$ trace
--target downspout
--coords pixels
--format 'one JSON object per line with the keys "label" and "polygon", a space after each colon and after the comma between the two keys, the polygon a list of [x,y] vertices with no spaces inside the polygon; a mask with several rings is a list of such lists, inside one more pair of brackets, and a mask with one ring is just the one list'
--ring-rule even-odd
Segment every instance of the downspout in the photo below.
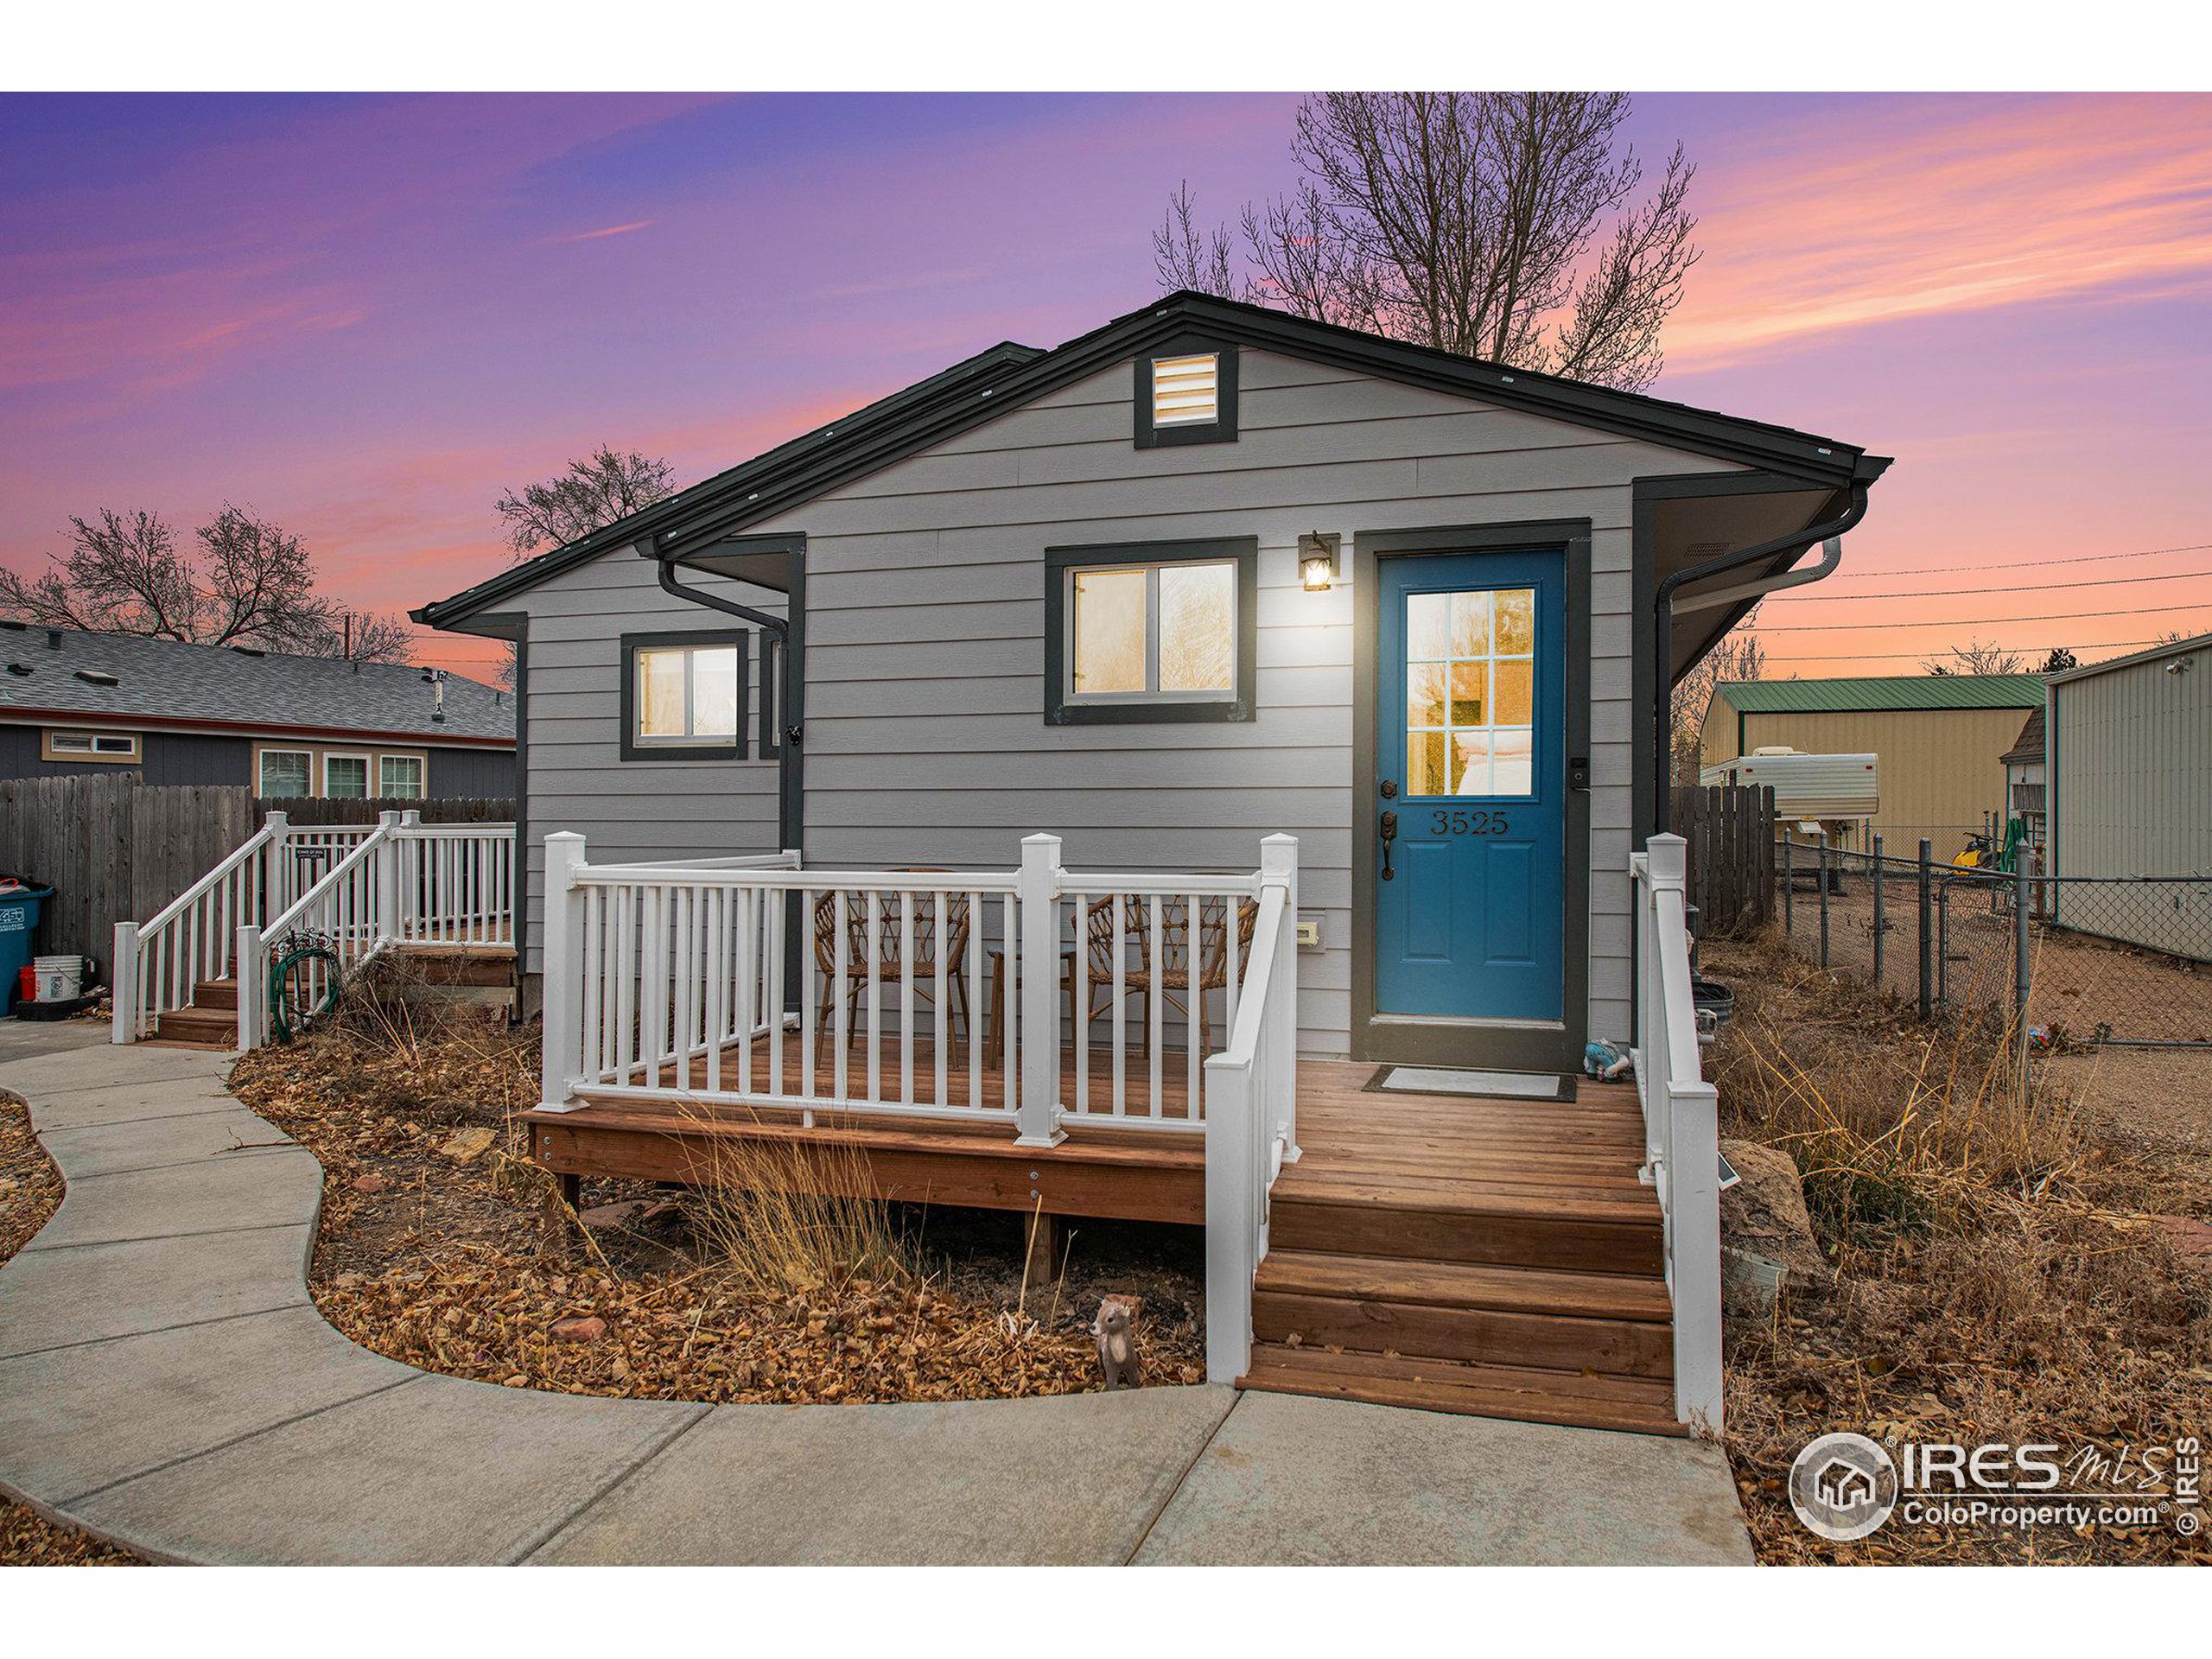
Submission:
{"label": "downspout", "polygon": [[1688,583],[1802,551],[1817,543],[1828,542],[1821,567],[1810,570],[1785,572],[1771,579],[1741,584],[1715,594],[1696,596],[1697,601],[1722,603],[1821,580],[1840,563],[1840,537],[1861,521],[1867,509],[1870,481],[1853,483],[1849,502],[1840,516],[1823,523],[1675,572],[1659,583],[1654,603],[1654,666],[1655,704],[1653,720],[1655,767],[1654,833],[1665,833],[1670,826],[1673,763],[1671,711],[1672,690],[1671,628],[1675,592]]}
{"label": "downspout", "polygon": [[[655,550],[659,587],[670,594],[685,601],[717,610],[757,626],[777,640],[781,670],[776,717],[780,722],[791,707],[790,682],[794,671],[787,620],[696,588],[687,588],[675,578],[673,557]],[[791,841],[792,827],[798,821],[792,784],[799,728],[791,725],[779,734],[779,841]]]}

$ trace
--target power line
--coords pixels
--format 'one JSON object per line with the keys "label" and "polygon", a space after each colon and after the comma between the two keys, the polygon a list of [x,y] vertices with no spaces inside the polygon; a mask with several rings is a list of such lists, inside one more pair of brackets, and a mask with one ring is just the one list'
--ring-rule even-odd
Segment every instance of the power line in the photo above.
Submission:
{"label": "power line", "polygon": [[2075,612],[2006,618],[1961,619],[1887,622],[1841,622],[1832,624],[1777,625],[1771,627],[1754,623],[1749,631],[1761,634],[1783,632],[1846,632],[1902,629],[2003,627],[2020,623],[2063,621],[2123,616],[2154,616],[2171,614],[2176,610],[2202,609],[2212,601],[2204,601],[2193,606],[2116,609],[2086,613]]}
{"label": "power line", "polygon": [[[1818,593],[1777,596],[1771,602],[1781,604],[1859,600],[1964,596],[1967,594],[2018,591],[2017,584],[2000,587],[1961,587],[1941,590],[1923,590],[1872,593]],[[2036,583],[2036,592],[2159,582],[2180,582],[2212,576],[2212,570],[2070,582]]]}
{"label": "power line", "polygon": [[[2212,542],[2132,552],[2082,556],[2069,556],[2043,559],[2007,561],[2011,568],[2031,568],[2157,556],[2188,551],[2212,550]],[[1981,564],[1878,570],[1849,573],[1877,577],[1929,574],[1971,573],[1987,570],[1990,567]]]}
{"label": "power line", "polygon": [[[1798,663],[1904,660],[1921,660],[1941,657],[1942,651],[1923,650],[1914,652],[1819,653],[1762,659],[1766,670]],[[2071,645],[2068,648],[2078,653],[2111,650],[2122,651],[2146,647],[2164,643],[2158,639]],[[2055,648],[2044,644],[1992,646],[2001,652],[2032,656]]]}

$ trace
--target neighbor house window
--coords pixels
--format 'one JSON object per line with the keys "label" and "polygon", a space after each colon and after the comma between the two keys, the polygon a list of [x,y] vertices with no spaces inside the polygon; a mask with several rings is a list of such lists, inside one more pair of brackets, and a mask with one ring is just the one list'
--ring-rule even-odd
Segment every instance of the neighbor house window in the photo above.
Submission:
{"label": "neighbor house window", "polygon": [[713,632],[623,636],[623,759],[730,759],[739,755],[746,721],[747,637],[741,632]]}
{"label": "neighbor house window", "polygon": [[1223,342],[1202,340],[1185,336],[1137,358],[1135,378],[1135,444],[1139,448],[1230,442],[1237,437],[1238,394],[1238,358],[1236,347]]}
{"label": "neighbor house window", "polygon": [[1249,537],[1205,541],[1047,550],[1047,722],[1056,724],[1252,719],[1254,705],[1257,543]]}
{"label": "neighbor house window", "polygon": [[332,798],[365,798],[369,793],[369,756],[358,753],[327,753],[323,758],[323,795]]}
{"label": "neighbor house window", "polygon": [[393,798],[421,798],[424,793],[424,759],[420,756],[385,754],[378,757],[378,796]]}
{"label": "neighbor house window", "polygon": [[116,764],[136,763],[141,759],[140,740],[137,734],[107,733],[86,731],[51,730],[43,734],[41,759],[51,761],[89,761]]}
{"label": "neighbor house window", "polygon": [[268,798],[293,798],[310,797],[313,792],[313,757],[310,751],[264,747],[258,754],[257,793]]}

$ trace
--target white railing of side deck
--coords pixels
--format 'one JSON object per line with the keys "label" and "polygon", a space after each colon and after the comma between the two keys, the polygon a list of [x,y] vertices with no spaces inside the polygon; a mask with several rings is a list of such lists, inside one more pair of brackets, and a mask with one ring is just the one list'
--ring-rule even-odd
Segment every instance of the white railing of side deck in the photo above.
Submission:
{"label": "white railing of side deck", "polygon": [[1686,906],[1686,842],[1676,836],[1649,836],[1646,851],[1630,857],[1636,897],[1637,1002],[1634,1065],[1645,1128],[1647,1158],[1643,1174],[1656,1188],[1663,1215],[1665,1268],[1673,1313],[1675,1385],[1678,1420],[1716,1439],[1724,1427],[1717,1092],[1701,1076]]}
{"label": "white railing of side deck", "polygon": [[281,861],[287,828],[284,813],[270,812],[258,830],[145,923],[116,924],[111,964],[111,1041],[128,1044],[151,1034],[162,1014],[189,1007],[200,982],[232,976],[238,930],[264,918],[272,886],[281,879]]}
{"label": "white railing of side deck", "polygon": [[[543,1109],[565,1112],[594,1100],[679,1100],[701,1105],[893,1116],[1003,1122],[1019,1144],[1049,1147],[1082,1123],[1171,1134],[1205,1132],[1205,1058],[1241,1015],[1268,873],[1093,874],[1061,869],[1058,836],[1027,837],[1019,868],[1005,871],[808,869],[793,852],[753,858],[591,865],[581,836],[547,836]],[[1276,863],[1294,870],[1294,842],[1281,836],[1265,843]]]}

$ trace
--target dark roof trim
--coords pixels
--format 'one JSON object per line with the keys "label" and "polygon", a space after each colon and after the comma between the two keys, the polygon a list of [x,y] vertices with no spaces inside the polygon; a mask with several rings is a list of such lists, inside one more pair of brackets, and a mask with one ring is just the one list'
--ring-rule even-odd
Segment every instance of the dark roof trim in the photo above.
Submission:
{"label": "dark roof trim", "polygon": [[0,724],[53,726],[130,731],[150,730],[219,735],[239,734],[280,740],[345,741],[365,739],[391,747],[455,748],[501,752],[515,749],[515,739],[418,731],[282,724],[194,716],[172,717],[104,710],[52,709],[16,705],[0,706]]}
{"label": "dark roof trim", "polygon": [[1841,487],[1879,476],[1889,462],[1854,447],[1793,429],[1497,365],[1296,317],[1261,307],[1185,291],[1172,294],[1047,353],[1002,346],[603,530],[464,593],[413,613],[416,620],[442,627],[608,547],[651,539],[642,551],[676,558],[995,416],[1000,411],[1105,369],[1164,340],[1191,331],[1454,395],[1474,397],[1741,464],[1766,467],[1814,486]]}

